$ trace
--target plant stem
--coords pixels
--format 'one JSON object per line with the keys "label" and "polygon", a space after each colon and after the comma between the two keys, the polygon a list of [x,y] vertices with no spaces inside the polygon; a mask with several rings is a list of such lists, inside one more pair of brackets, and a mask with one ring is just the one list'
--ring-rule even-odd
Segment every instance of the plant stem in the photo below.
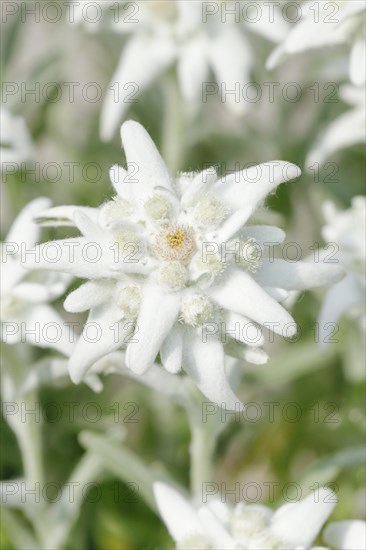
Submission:
{"label": "plant stem", "polygon": [[184,158],[185,154],[184,129],[184,118],[182,108],[183,103],[181,97],[178,85],[177,76],[173,70],[165,78],[163,83],[164,97],[164,115],[162,141],[162,153],[165,161],[172,174],[175,175],[178,171],[183,169]]}
{"label": "plant stem", "polygon": [[203,423],[200,417],[194,413],[189,415],[191,430],[190,457],[191,461],[190,467],[191,475],[191,489],[193,496],[201,502],[204,489],[206,483],[213,481],[212,473],[213,455],[216,443],[215,430],[211,431],[209,428],[209,423]]}

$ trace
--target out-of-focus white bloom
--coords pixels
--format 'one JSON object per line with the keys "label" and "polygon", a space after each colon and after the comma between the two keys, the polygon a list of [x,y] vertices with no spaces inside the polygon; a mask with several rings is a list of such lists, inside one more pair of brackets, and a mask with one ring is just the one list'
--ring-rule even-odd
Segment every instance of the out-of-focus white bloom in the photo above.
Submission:
{"label": "out-of-focus white bloom", "polygon": [[71,353],[72,345],[62,317],[47,303],[60,297],[65,291],[70,281],[71,277],[65,274],[48,272],[32,273],[25,269],[22,259],[22,255],[34,247],[39,240],[40,228],[34,223],[33,218],[42,210],[50,206],[50,201],[45,198],[39,198],[29,203],[20,213],[14,222],[5,240],[1,245],[1,283],[0,287],[1,303],[1,326],[2,340],[9,344],[25,342],[38,346],[55,348],[67,355]]}
{"label": "out-of-focus white bloom", "polygon": [[[284,505],[274,512],[263,505],[239,503],[233,509],[219,500],[209,500],[207,504],[195,506],[184,497],[181,492],[166,484],[157,481],[154,485],[154,493],[159,511],[178,549],[200,549],[207,550],[212,549],[235,550],[241,549],[254,550],[305,550],[310,548],[333,509],[337,501],[335,494],[328,489],[321,489],[315,493],[311,493],[301,501]],[[335,544],[334,548],[344,548]]]}
{"label": "out-of-focus white bloom", "polygon": [[330,547],[341,550],[364,550],[366,547],[366,525],[365,521],[359,520],[349,520],[347,521],[334,522],[328,525],[325,529],[323,535],[323,539]]}
{"label": "out-of-focus white bloom", "polygon": [[[125,4],[118,2],[102,2],[104,14],[109,11],[110,28],[117,32],[132,34],[125,46],[105,97],[101,118],[101,137],[105,140],[111,139],[132,100],[136,101],[136,94],[140,93],[156,79],[170,68],[176,66],[178,80],[182,96],[187,105],[195,110],[202,101],[202,84],[210,80],[210,69],[215,74],[216,82],[230,92],[225,98],[225,105],[235,115],[242,115],[248,104],[244,99],[239,102],[234,92],[240,86],[238,94],[242,94],[243,86],[251,81],[250,74],[253,63],[253,51],[245,33],[252,31],[263,36],[272,41],[279,42],[286,31],[288,25],[279,14],[276,1],[273,6],[276,17],[270,22],[270,10],[261,10],[260,18],[248,15],[250,22],[244,21],[241,15],[245,7],[236,2],[224,2],[210,3],[199,0],[150,0]],[[83,2],[79,3],[76,13],[77,22],[82,22]]]}
{"label": "out-of-focus white bloom", "polygon": [[19,163],[25,161],[31,156],[32,150],[32,145],[30,135],[23,118],[19,116],[14,116],[5,108],[1,106],[0,115],[0,145],[1,165],[8,163]]}
{"label": "out-of-focus white bloom", "polygon": [[[278,303],[287,296],[288,290],[309,288],[339,279],[341,272],[336,266],[269,258],[265,243],[282,242],[286,234],[276,227],[246,224],[266,196],[281,183],[300,176],[300,170],[294,165],[281,161],[268,162],[220,179],[212,168],[197,174],[190,173],[171,178],[161,157],[150,137],[141,125],[129,120],[122,127],[122,138],[128,163],[129,173],[117,165],[111,169],[111,179],[118,195],[98,209],[84,209],[76,207],[57,207],[44,212],[41,217],[54,225],[68,223],[75,224],[82,233],[82,237],[44,243],[38,247],[39,263],[30,258],[28,265],[33,268],[51,268],[91,280],[66,297],[65,308],[72,313],[90,310],[89,322],[70,359],[70,373],[73,381],[80,382],[87,371],[99,358],[126,344],[126,364],[136,373],[143,374],[153,363],[159,353],[163,365],[169,372],[178,373],[183,368],[208,398],[229,408],[235,408],[238,402],[227,381],[225,370],[225,345],[235,337],[234,347],[244,343],[242,354],[249,362],[264,363],[268,357],[260,347],[264,341],[260,325],[268,325],[273,331],[291,337],[296,331],[295,323],[287,311]],[[90,323],[97,324],[101,331],[100,337],[91,341],[86,332]],[[58,262],[47,262],[47,250],[50,245],[58,247]]]}
{"label": "out-of-focus white bloom", "polygon": [[353,197],[351,209],[339,211],[332,202],[325,202],[323,209],[326,222],[322,232],[325,240],[329,243],[335,243],[339,248],[338,257],[340,265],[345,269],[347,276],[328,290],[320,314],[319,320],[320,338],[321,346],[325,347],[325,337],[329,332],[329,323],[337,323],[343,314],[348,314],[359,319],[361,326],[365,327],[365,304],[364,300],[365,286],[365,262],[366,246],[365,242],[366,226],[366,200],[364,196]]}
{"label": "out-of-focus white bloom", "polygon": [[354,108],[344,113],[331,123],[309,154],[306,163],[310,167],[316,162],[321,163],[326,159],[339,150],[357,144],[366,142],[366,91],[365,87],[343,86],[340,91],[341,98]]}
{"label": "out-of-focus white bloom", "polygon": [[366,28],[366,3],[362,0],[340,0],[332,3],[322,2],[311,3],[306,1],[301,5],[302,13],[302,19],[292,27],[285,40],[272,53],[267,62],[268,68],[273,68],[290,55],[317,48],[349,43],[350,48],[349,75],[351,82],[358,87],[366,84],[366,46],[365,42]]}
{"label": "out-of-focus white bloom", "polygon": [[339,150],[366,141],[365,85],[366,81],[366,2],[357,0],[343,0],[330,3],[324,2],[305,2],[301,5],[302,19],[292,27],[285,40],[272,53],[267,62],[267,67],[271,69],[276,66],[290,55],[318,48],[344,44],[349,44],[351,50],[349,65],[349,76],[352,86],[342,86],[340,93],[341,98],[354,108],[344,113],[331,123],[309,154],[306,163],[309,167],[316,163],[321,163],[328,157]]}

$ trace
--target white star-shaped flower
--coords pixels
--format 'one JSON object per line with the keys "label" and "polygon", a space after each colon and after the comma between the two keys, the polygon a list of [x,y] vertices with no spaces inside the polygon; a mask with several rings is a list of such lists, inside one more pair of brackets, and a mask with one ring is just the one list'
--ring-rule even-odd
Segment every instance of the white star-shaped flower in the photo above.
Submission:
{"label": "white star-shaped flower", "polygon": [[[235,550],[243,549],[252,550],[315,550],[312,545],[335,506],[337,501],[336,495],[330,489],[322,489],[310,494],[300,501],[282,506],[274,511],[262,505],[239,503],[233,508],[217,498],[208,500],[206,504],[195,505],[178,490],[164,483],[158,482],[154,484],[154,493],[159,512],[179,550],[208,550],[212,549]],[[330,524],[325,531],[325,539],[335,550],[362,550],[365,542],[365,522],[355,520]]]}
{"label": "white star-shaped flower", "polygon": [[[278,12],[278,3],[271,1],[275,16],[273,22],[269,3],[266,9],[260,11],[260,16],[249,11],[246,21],[242,14],[246,7],[235,2],[226,2],[210,3],[199,0],[150,0],[132,3],[102,2],[104,18],[109,22],[108,28],[116,32],[130,34],[110,83],[104,102],[101,117],[101,137],[105,140],[111,139],[130,104],[155,80],[171,68],[176,67],[180,90],[186,105],[195,110],[202,102],[202,87],[205,82],[211,81],[210,70],[214,73],[216,82],[232,92],[238,86],[242,95],[244,85],[252,81],[250,75],[253,64],[254,52],[247,35],[253,32],[261,35],[272,41],[279,42],[286,31],[287,24]],[[249,104],[243,100],[239,101],[233,92],[225,96],[225,105],[229,111],[235,115],[242,115]],[[78,2],[76,13],[77,22],[83,21],[83,3]]]}
{"label": "white star-shaped flower", "polygon": [[182,174],[172,179],[150,136],[139,123],[128,121],[122,127],[122,135],[129,171],[115,165],[111,170],[111,178],[117,195],[99,208],[57,207],[44,212],[41,217],[46,224],[75,224],[83,236],[42,244],[37,248],[38,258],[29,257],[28,264],[32,268],[57,270],[90,280],[66,297],[64,306],[70,313],[90,310],[88,322],[70,358],[70,373],[74,382],[80,382],[90,367],[100,358],[121,347],[126,347],[126,363],[129,368],[141,375],[149,369],[159,354],[163,366],[171,373],[178,373],[183,368],[208,398],[228,408],[237,408],[238,401],[227,382],[225,370],[225,351],[229,346],[241,349],[241,357],[255,363],[264,363],[267,357],[261,347],[264,341],[260,325],[266,325],[275,332],[289,337],[297,331],[291,315],[278,302],[286,298],[288,290],[309,288],[339,279],[342,273],[338,267],[321,263],[293,262],[268,257],[265,243],[281,243],[286,235],[278,228],[247,223],[265,197],[281,183],[300,176],[300,170],[292,164],[282,161],[273,161],[253,167],[220,179],[214,170],[209,169],[197,174]]}
{"label": "white star-shaped flower", "polygon": [[62,318],[49,303],[63,295],[72,278],[68,275],[56,272],[31,272],[24,267],[23,254],[30,250],[39,241],[40,227],[32,220],[39,212],[50,206],[50,201],[45,198],[39,198],[30,202],[20,213],[15,220],[5,240],[1,245],[1,283],[0,287],[1,303],[1,330],[2,340],[9,344],[25,342],[41,347],[54,348],[67,355],[71,353],[72,346],[67,329]]}

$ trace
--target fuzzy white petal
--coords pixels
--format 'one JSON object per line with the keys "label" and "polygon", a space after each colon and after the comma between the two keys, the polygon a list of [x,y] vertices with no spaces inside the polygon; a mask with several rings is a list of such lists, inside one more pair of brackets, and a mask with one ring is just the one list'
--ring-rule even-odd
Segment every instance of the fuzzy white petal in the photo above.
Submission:
{"label": "fuzzy white petal", "polygon": [[240,230],[241,230],[245,223],[250,218],[254,211],[252,206],[248,205],[244,207],[237,210],[227,218],[224,222],[212,236],[213,240],[219,243],[225,243],[231,238]]}
{"label": "fuzzy white petal", "polygon": [[244,99],[242,94],[243,86],[250,81],[250,71],[252,64],[252,59],[251,50],[244,36],[237,28],[230,26],[210,41],[209,50],[210,62],[216,77],[217,82],[222,91],[222,100],[230,111],[235,115],[241,115],[246,111],[249,105]]}
{"label": "fuzzy white petal", "polygon": [[328,343],[332,341],[332,332],[342,315],[355,306],[362,305],[363,301],[363,291],[355,279],[352,275],[348,275],[344,280],[336,284],[331,288],[328,291],[323,302],[318,321],[319,331],[319,337],[320,347],[324,349]]}
{"label": "fuzzy white petal", "polygon": [[342,521],[331,523],[325,528],[323,535],[324,540],[328,545],[337,550],[364,550],[366,547],[366,523],[361,520],[351,520],[347,521]]}
{"label": "fuzzy white petal", "polygon": [[113,292],[115,285],[116,284],[112,281],[97,280],[99,281],[89,281],[79,287],[68,295],[64,303],[64,307],[66,311],[76,313],[83,312],[99,305],[110,298]]}
{"label": "fuzzy white petal", "polygon": [[161,346],[160,351],[161,360],[164,367],[168,372],[172,373],[176,373],[180,371],[182,365],[183,343],[183,336],[182,329],[177,325],[172,328],[170,332],[165,339]]}
{"label": "fuzzy white petal", "polygon": [[170,293],[166,291],[160,286],[153,284],[147,284],[143,292],[140,310],[137,322],[137,330],[134,337],[134,341],[128,344],[126,355],[126,362],[128,367],[135,372],[141,374],[144,372],[153,364],[162,344],[178,317],[180,305],[180,297],[179,293]]}
{"label": "fuzzy white petal", "polygon": [[203,341],[202,335],[194,334],[185,335],[185,341],[183,359],[183,366],[186,371],[194,382],[205,396],[225,409],[238,411],[243,409],[243,405],[231,389],[226,375],[225,366],[225,357],[222,343],[217,340],[211,340]]}
{"label": "fuzzy white petal", "polygon": [[274,1],[275,2],[269,2],[266,6],[270,5],[273,10],[273,19],[268,15],[261,16],[256,19],[256,13],[257,7],[254,3],[253,15],[248,11],[248,20],[249,22],[251,17],[255,22],[253,23],[247,22],[247,29],[256,33],[262,36],[266,39],[277,43],[281,42],[286,35],[289,27],[282,14],[278,2]]}
{"label": "fuzzy white petal", "polygon": [[217,178],[217,173],[215,167],[210,167],[196,174],[192,179],[190,183],[186,188],[182,190],[182,194],[181,201],[182,206],[190,206],[194,205],[205,192],[216,182]]}
{"label": "fuzzy white petal", "polygon": [[357,86],[361,86],[365,84],[366,78],[366,46],[364,40],[358,40],[354,45],[351,51],[350,64],[350,78],[353,83]]}
{"label": "fuzzy white petal", "polygon": [[91,241],[98,241],[102,242],[106,239],[103,231],[99,224],[82,211],[76,210],[73,216],[74,221],[76,226],[82,234],[84,236]]}
{"label": "fuzzy white petal", "polygon": [[280,44],[275,48],[273,50],[268,57],[265,65],[266,69],[270,71],[274,69],[283,62],[286,58],[286,54],[285,43],[281,44]]}
{"label": "fuzzy white petal", "polygon": [[89,240],[83,237],[79,237],[43,243],[28,253],[24,259],[24,266],[29,269],[47,269],[71,274],[77,277],[94,279],[106,277],[110,277],[110,270],[108,266],[113,263],[113,256],[111,251],[103,245]]}
{"label": "fuzzy white petal", "polygon": [[344,275],[342,268],[335,264],[308,262],[299,261],[293,262],[281,259],[264,259],[261,268],[252,276],[261,286],[278,287],[287,290],[302,290],[321,286],[339,281]]}
{"label": "fuzzy white petal", "polygon": [[[267,294],[254,280],[249,274],[233,268],[223,281],[221,285],[211,288],[209,291],[212,297],[224,308],[241,314],[263,325],[273,325],[273,331],[283,335],[283,329],[288,324],[294,325],[294,321],[290,314],[280,305]],[[286,336],[291,336],[288,332]]]}
{"label": "fuzzy white petal", "polygon": [[214,185],[212,191],[218,194],[223,201],[235,210],[251,205],[253,213],[260,202],[272,191],[280,184],[298,178],[301,174],[301,170],[294,164],[284,161],[272,161],[260,164],[222,178]]}
{"label": "fuzzy white petal", "polygon": [[37,242],[39,240],[40,230],[36,223],[33,221],[39,212],[49,207],[52,202],[46,198],[37,198],[26,205],[18,215],[13,223],[11,228],[5,239],[5,242],[19,244],[24,243],[24,246],[28,249],[34,246]]}
{"label": "fuzzy white petal", "polygon": [[[207,61],[203,52],[203,46],[200,39],[196,40],[193,40],[184,45],[181,52],[177,67],[177,71],[180,87],[184,99],[189,105],[198,106],[202,101],[202,85],[207,80],[208,74],[208,66]],[[197,51],[202,52],[197,56]]]}
{"label": "fuzzy white petal", "polygon": [[261,346],[265,343],[263,335],[260,327],[247,318],[242,315],[230,311],[225,314],[225,330],[226,334],[236,340],[251,346]]}
{"label": "fuzzy white petal", "polygon": [[201,522],[204,528],[207,537],[210,541],[213,548],[219,548],[223,550],[231,550],[236,547],[236,541],[228,532],[219,520],[209,508],[208,506],[201,506],[198,511],[198,515]]}
{"label": "fuzzy white petal", "polygon": [[196,511],[186,498],[177,490],[166,484],[161,482],[157,482],[152,485],[158,509],[173,539],[177,542],[182,540],[191,533],[205,535]]}
{"label": "fuzzy white petal", "polygon": [[49,226],[53,227],[64,226],[75,226],[74,215],[76,211],[81,211],[96,222],[98,219],[99,209],[90,207],[85,207],[70,205],[65,205],[63,206],[58,206],[40,211],[35,217],[35,219],[40,226],[48,227]]}
{"label": "fuzzy white petal", "polygon": [[294,548],[298,547],[309,548],[317,536],[325,522],[336,505],[337,500],[335,495],[331,490],[322,488],[317,492],[311,493],[302,500],[291,505],[278,510],[273,516],[270,531],[273,535],[284,541],[289,545]]}
{"label": "fuzzy white petal", "polygon": [[133,197],[133,191],[132,187],[133,185],[132,178],[129,177],[127,170],[116,164],[110,169],[109,173],[111,182],[118,196],[124,199],[129,199]]}
{"label": "fuzzy white petal", "polygon": [[276,288],[264,286],[265,287],[263,287],[267,294],[273,298],[275,300],[280,303],[284,301],[288,298],[290,293],[280,288]]}
{"label": "fuzzy white petal", "polygon": [[353,109],[345,112],[341,115],[329,125],[320,140],[310,152],[306,160],[306,166],[311,168],[315,162],[321,163],[339,150],[366,141],[365,116],[365,109]]}
{"label": "fuzzy white petal", "polygon": [[343,27],[337,27],[333,24],[330,23],[321,25],[321,32],[318,24],[314,24],[313,18],[311,17],[304,19],[297,24],[290,33],[285,44],[286,52],[292,54],[325,46],[340,44],[344,43],[347,39],[347,33]]}
{"label": "fuzzy white petal", "polygon": [[286,236],[285,232],[281,229],[274,226],[254,225],[244,227],[241,233],[242,237],[254,238],[258,243],[262,247],[265,243],[268,246],[282,243]]}
{"label": "fuzzy white petal", "polygon": [[132,121],[126,121],[121,128],[121,135],[128,165],[132,168],[134,175],[136,191],[136,195],[144,197],[145,193],[151,193],[155,187],[160,186],[171,190],[171,180],[166,166],[162,158],[150,136],[142,126],[136,122]]}
{"label": "fuzzy white petal", "polygon": [[136,93],[140,94],[152,81],[172,63],[175,54],[173,46],[170,41],[160,38],[139,33],[128,41],[115,72],[112,77],[102,108],[100,133],[102,140],[107,141],[112,138],[128,107],[136,101]]}
{"label": "fuzzy white petal", "polygon": [[84,328],[82,335],[80,336],[71,356],[69,362],[69,371],[71,379],[75,383],[80,383],[87,371],[97,360],[120,347],[127,336],[126,331],[123,330],[122,323],[119,323],[123,315],[122,311],[111,303],[109,303],[93,308],[90,312],[87,323]]}
{"label": "fuzzy white petal", "polygon": [[246,361],[252,364],[259,365],[263,365],[267,363],[269,359],[269,357],[267,353],[263,350],[259,348],[248,348],[244,350],[244,357]]}

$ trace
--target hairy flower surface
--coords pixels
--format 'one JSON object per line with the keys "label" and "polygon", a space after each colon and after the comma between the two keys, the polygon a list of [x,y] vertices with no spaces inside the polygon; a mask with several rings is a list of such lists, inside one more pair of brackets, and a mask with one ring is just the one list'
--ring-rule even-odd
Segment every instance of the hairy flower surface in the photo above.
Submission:
{"label": "hairy flower surface", "polygon": [[346,314],[355,317],[359,320],[361,328],[364,329],[366,325],[365,303],[364,299],[365,291],[365,262],[366,252],[365,245],[366,223],[366,201],[364,196],[353,197],[351,208],[343,211],[338,210],[332,202],[328,201],[324,204],[323,210],[326,224],[323,228],[323,237],[329,243],[335,243],[339,248],[337,258],[346,272],[344,279],[329,289],[324,300],[319,320],[320,339],[324,348],[328,323],[337,323],[342,316]]}
{"label": "hairy flower surface", "polygon": [[[132,100],[156,79],[172,67],[176,67],[180,90],[186,104],[195,110],[202,102],[203,84],[207,82],[212,85],[210,70],[214,73],[216,82],[230,92],[225,97],[225,105],[230,112],[240,116],[246,109],[249,103],[243,100],[238,101],[235,89],[241,94],[245,84],[251,82],[250,72],[253,64],[254,54],[253,49],[247,37],[248,33],[254,32],[276,42],[280,41],[286,30],[287,26],[283,18],[277,14],[278,4],[274,1],[272,7],[277,15],[271,22],[269,11],[262,12],[260,18],[248,11],[247,21],[243,20],[242,13],[245,7],[235,2],[228,1],[209,3],[198,0],[150,0],[132,3],[114,2],[101,2],[108,27],[117,32],[130,34],[130,38],[123,50],[106,95],[101,116],[101,137],[106,140],[111,139]],[[78,22],[82,21],[83,2],[77,2],[76,13]],[[119,99],[116,99],[117,88],[119,92]]]}
{"label": "hairy flower surface", "polygon": [[[322,263],[294,262],[268,257],[266,243],[281,243],[286,235],[277,227],[254,225],[247,223],[265,197],[281,183],[300,176],[300,170],[294,165],[281,161],[268,162],[220,179],[212,168],[197,174],[187,173],[171,178],[153,142],[141,125],[129,120],[122,127],[122,138],[130,172],[118,166],[111,168],[111,178],[117,194],[113,199],[96,209],[68,206],[51,209],[42,213],[40,220],[46,223],[76,225],[83,236],[43,244],[38,247],[38,262],[30,258],[29,265],[37,269],[51,268],[90,280],[66,297],[65,308],[71,312],[90,311],[87,325],[70,359],[70,375],[78,383],[95,361],[118,348],[126,346],[126,363],[135,373],[142,374],[151,366],[159,354],[163,366],[171,373],[177,373],[183,368],[208,398],[229,408],[235,408],[238,402],[227,381],[225,371],[225,349],[232,344],[241,350],[241,357],[255,363],[265,363],[268,357],[260,347],[264,342],[261,325],[288,337],[295,334],[296,328],[292,316],[278,303],[287,297],[287,291],[318,286],[338,279],[342,273],[338,267]],[[57,261],[48,261],[50,247],[57,250]],[[93,339],[90,331],[94,325]]]}
{"label": "hairy flower surface", "polygon": [[39,198],[29,203],[20,213],[14,222],[5,240],[1,245],[1,278],[0,293],[1,307],[0,312],[2,340],[9,344],[13,344],[23,341],[37,346],[54,348],[66,354],[71,352],[72,346],[62,318],[48,302],[55,300],[64,293],[70,281],[71,277],[65,274],[48,272],[31,272],[24,267],[23,255],[32,248],[39,241],[40,227],[32,220],[38,213],[50,205],[50,201],[45,198]]}
{"label": "hairy flower surface", "polygon": [[[196,507],[176,489],[158,481],[154,486],[154,493],[159,511],[178,549],[194,550],[198,549],[209,550],[219,549],[234,550],[304,550],[311,549],[313,543],[336,504],[337,500],[336,495],[328,489],[322,489],[309,495],[299,502],[284,505],[274,512],[263,505],[240,503],[233,508],[218,499],[210,499],[207,503]],[[324,539],[332,548],[340,550],[360,550],[364,548],[365,536],[365,522],[356,520],[329,524],[324,533]]]}

